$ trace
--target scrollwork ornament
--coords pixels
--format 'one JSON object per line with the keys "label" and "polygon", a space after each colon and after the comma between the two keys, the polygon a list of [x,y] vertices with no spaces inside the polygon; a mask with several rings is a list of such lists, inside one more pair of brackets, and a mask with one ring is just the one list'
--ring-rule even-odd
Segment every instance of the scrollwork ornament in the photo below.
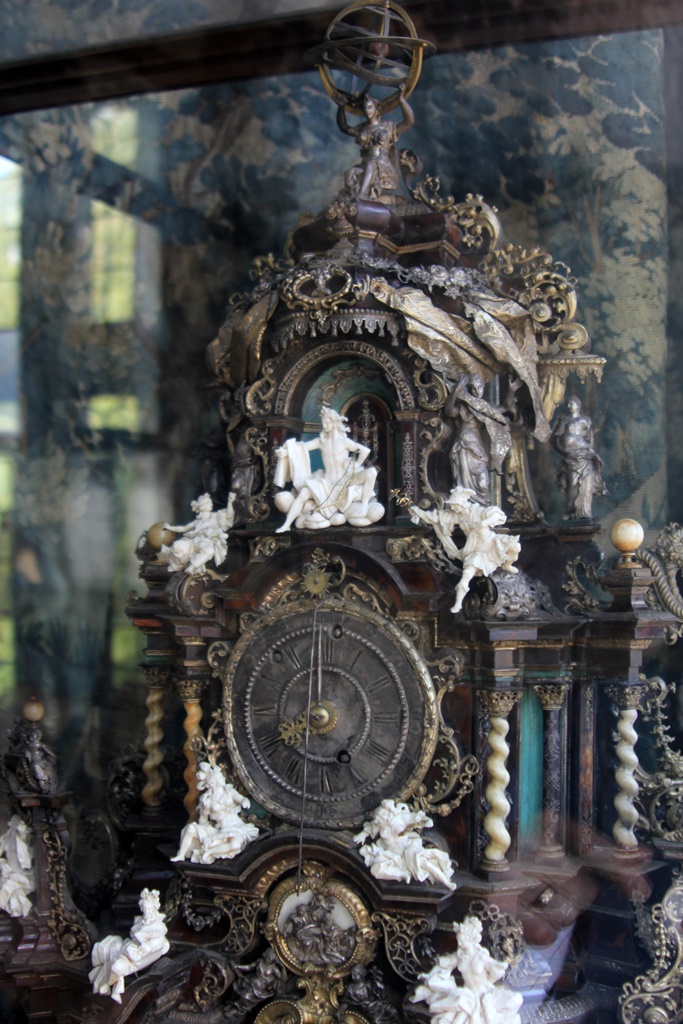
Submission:
{"label": "scrollwork ornament", "polygon": [[463,607],[467,618],[491,621],[516,621],[532,618],[545,617],[558,613],[553,604],[549,590],[544,584],[523,572],[512,574],[498,568],[490,575],[490,581],[483,596],[476,590],[471,590],[464,601]]}
{"label": "scrollwork ornament", "polygon": [[386,543],[386,551],[392,561],[398,563],[406,561],[416,561],[428,557],[427,553],[428,539],[417,535],[410,535],[406,537],[389,538]]}
{"label": "scrollwork ornament", "polygon": [[69,896],[66,867],[68,853],[57,827],[49,824],[43,831],[42,840],[47,856],[48,885],[51,904],[51,910],[48,916],[48,926],[58,944],[64,959],[70,962],[82,959],[90,954],[93,940],[85,916],[73,905]]}
{"label": "scrollwork ornament", "polygon": [[653,966],[644,974],[624,984],[618,1001],[621,1024],[672,1024],[681,1020],[681,992],[683,984],[683,933],[681,929],[683,922],[683,882],[680,873],[676,873],[670,886],[661,903],[652,910],[653,920],[658,919],[654,930],[656,949]]}
{"label": "scrollwork ornament", "polygon": [[169,885],[166,895],[162,912],[167,923],[180,915],[193,930],[200,932],[207,928],[211,927],[218,922],[223,914],[221,906],[200,908],[188,879],[183,872],[178,871]]}
{"label": "scrollwork ornament", "polygon": [[[444,502],[443,496],[432,487],[429,471],[429,460],[433,453],[442,449],[447,438],[449,429],[441,418],[435,417],[428,420],[420,435],[421,439],[426,442],[422,450],[420,460],[420,479],[425,492],[433,502],[437,509],[443,508]],[[420,505],[422,508],[425,499],[421,499]]]}
{"label": "scrollwork ornament", "polygon": [[478,916],[484,925],[485,944],[487,949],[495,959],[507,962],[511,967],[519,963],[527,947],[523,934],[523,924],[511,914],[501,911],[498,905],[490,903],[480,899],[475,899],[469,904],[468,915]]}
{"label": "scrollwork ornament", "polygon": [[436,922],[434,917],[426,915],[415,916],[404,914],[379,911],[372,914],[372,922],[382,927],[387,957],[392,967],[400,977],[412,984],[427,969],[430,962],[435,957],[426,937],[433,932]]}
{"label": "scrollwork ornament", "polygon": [[659,677],[648,681],[648,692],[641,702],[643,719],[650,723],[650,734],[654,742],[658,769],[652,773],[646,771],[639,763],[635,771],[635,777],[639,787],[638,796],[638,805],[642,812],[639,825],[652,836],[674,843],[683,842],[683,757],[676,748],[675,741],[671,735],[664,703],[676,688],[674,684],[668,686]]}
{"label": "scrollwork ornament", "polygon": [[465,667],[465,656],[461,651],[450,648],[444,648],[437,652],[438,656],[435,660],[427,662],[433,679],[439,693],[451,692],[462,678]]}
{"label": "scrollwork ornament", "polygon": [[250,556],[251,562],[268,560],[280,551],[288,550],[291,546],[291,537],[288,535],[279,537],[272,536],[262,537],[258,537],[249,541]]}
{"label": "scrollwork ornament", "polygon": [[233,972],[217,957],[202,950],[199,956],[198,963],[202,973],[200,981],[193,987],[192,994],[195,1002],[203,1013],[216,1006],[230,985],[234,976]]}
{"label": "scrollwork ornament", "polygon": [[213,676],[219,679],[223,678],[225,673],[227,664],[231,655],[233,646],[230,642],[222,640],[218,640],[213,642],[207,651],[207,661],[212,670]]}
{"label": "scrollwork ornament", "polygon": [[200,573],[189,575],[179,572],[173,573],[167,585],[167,592],[169,604],[172,610],[181,615],[191,617],[209,617],[215,611],[217,596],[210,588],[212,583],[225,579],[207,568]]}
{"label": "scrollwork ornament", "polygon": [[320,323],[324,323],[330,314],[343,305],[350,305],[353,300],[353,279],[349,273],[337,263],[326,261],[318,264],[311,263],[297,268],[288,275],[281,287],[280,292],[282,299],[290,309],[303,309]]}
{"label": "scrollwork ornament", "polygon": [[245,403],[248,414],[253,417],[257,417],[269,414],[272,409],[272,404],[277,386],[277,359],[265,360],[261,367],[261,377],[251,385],[247,393]]}
{"label": "scrollwork ornament", "polygon": [[214,903],[228,919],[228,930],[226,936],[221,945],[222,951],[233,957],[243,956],[255,945],[258,923],[268,905],[267,901],[261,897],[255,897],[225,894],[221,893],[214,896]]}
{"label": "scrollwork ornament", "polygon": [[530,311],[532,318],[537,329],[552,332],[573,320],[577,307],[577,299],[574,279],[570,277],[569,268],[538,247],[529,250],[508,243],[487,256],[485,267],[490,286],[498,292],[504,291]]}
{"label": "scrollwork ornament", "polygon": [[107,810],[118,829],[124,829],[126,819],[138,802],[144,782],[143,764],[145,759],[145,751],[128,746],[122,752],[110,765],[107,777],[106,796]]}
{"label": "scrollwork ornament", "polygon": [[[458,807],[466,795],[473,791],[475,778],[479,772],[479,764],[473,755],[463,756],[455,738],[455,730],[446,724],[443,713],[442,704],[444,696],[455,688],[464,670],[464,655],[459,651],[445,647],[439,652],[440,656],[435,660],[427,662],[437,693],[437,710],[439,730],[436,751],[431,765],[433,777],[429,790],[422,782],[413,799],[414,805],[425,812],[445,817]],[[437,756],[440,746],[443,753]]]}
{"label": "scrollwork ornament", "polygon": [[678,523],[670,523],[660,533],[655,544],[655,553],[643,547],[635,555],[636,560],[649,569],[654,578],[652,589],[648,596],[650,605],[659,606],[680,621],[677,627],[669,626],[664,637],[668,644],[675,644],[683,633],[683,600],[678,581],[678,575],[683,569],[683,529]]}
{"label": "scrollwork ornament", "polygon": [[211,724],[205,737],[203,733],[198,733],[189,743],[196,754],[198,762],[206,761],[213,766],[217,766],[227,755],[227,747],[225,737],[223,717],[220,710],[215,710],[211,716]]}
{"label": "scrollwork ornament", "polygon": [[[433,372],[424,359],[413,354],[411,354],[416,367],[413,373],[413,380],[418,393],[418,405],[429,412],[433,412],[442,409],[447,397],[448,391],[445,381]],[[433,421],[432,426],[437,422]]]}
{"label": "scrollwork ornament", "polygon": [[422,645],[422,629],[420,623],[412,619],[402,619],[397,622],[398,626],[411,643],[419,649]]}
{"label": "scrollwork ornament", "polygon": [[567,582],[563,584],[563,588],[569,595],[570,599],[565,606],[565,610],[568,614],[591,615],[597,612],[603,611],[608,607],[612,600],[611,596],[601,586],[597,567],[585,563],[578,557],[566,564],[565,571]]}
{"label": "scrollwork ornament", "polygon": [[411,195],[416,201],[424,203],[436,212],[452,212],[455,207],[455,201],[454,197],[450,195],[444,198],[440,194],[440,178],[429,175],[426,175],[424,181],[418,182],[411,190]]}
{"label": "scrollwork ornament", "polygon": [[501,224],[495,208],[490,206],[484,201],[482,196],[468,193],[464,201],[452,206],[452,219],[462,231],[462,243],[470,249],[495,248],[499,240],[502,230]]}

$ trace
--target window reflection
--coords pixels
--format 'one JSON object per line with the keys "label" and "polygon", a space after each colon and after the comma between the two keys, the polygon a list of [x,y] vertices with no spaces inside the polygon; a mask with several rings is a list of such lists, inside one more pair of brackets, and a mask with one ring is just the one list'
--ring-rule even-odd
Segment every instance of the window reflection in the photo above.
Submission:
{"label": "window reflection", "polygon": [[101,202],[95,201],[92,205],[91,295],[91,314],[96,323],[116,323],[132,320],[134,313],[135,273],[135,254],[136,232],[134,219]]}
{"label": "window reflection", "polygon": [[20,304],[22,193],[22,171],[17,163],[0,157],[0,701],[12,695],[15,683],[15,624],[13,615],[11,586],[12,544],[12,520],[16,467],[15,455],[16,439],[19,429],[18,376],[18,333]]}

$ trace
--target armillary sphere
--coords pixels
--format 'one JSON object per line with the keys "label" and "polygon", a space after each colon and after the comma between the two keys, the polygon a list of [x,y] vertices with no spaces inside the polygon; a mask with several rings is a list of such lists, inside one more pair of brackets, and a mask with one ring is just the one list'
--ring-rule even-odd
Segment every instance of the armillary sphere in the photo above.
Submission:
{"label": "armillary sphere", "polygon": [[306,53],[306,60],[319,67],[324,86],[330,96],[350,113],[363,115],[363,99],[374,85],[384,96],[374,96],[383,114],[398,106],[401,87],[405,98],[413,92],[420,75],[423,57],[434,52],[434,46],[418,37],[413,23],[402,7],[390,0],[375,3],[370,0],[358,0],[339,13],[330,24],[323,44]]}

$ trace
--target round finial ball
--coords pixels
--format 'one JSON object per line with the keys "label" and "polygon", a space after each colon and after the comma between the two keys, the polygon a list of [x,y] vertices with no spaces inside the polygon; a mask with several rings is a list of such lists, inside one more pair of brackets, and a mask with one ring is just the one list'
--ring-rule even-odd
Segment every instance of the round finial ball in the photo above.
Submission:
{"label": "round finial ball", "polygon": [[45,710],[44,706],[41,701],[34,697],[32,697],[25,702],[23,709],[23,716],[27,721],[36,723],[42,720],[44,716]]}
{"label": "round finial ball", "polygon": [[170,546],[176,538],[176,534],[172,531],[165,529],[163,522],[157,522],[150,527],[147,532],[147,538],[150,546],[155,550],[160,552],[162,545]]}
{"label": "round finial ball", "polygon": [[644,531],[642,526],[635,520],[626,518],[618,521],[614,524],[610,533],[610,540],[616,549],[623,553],[631,553],[636,551],[642,545],[644,538]]}

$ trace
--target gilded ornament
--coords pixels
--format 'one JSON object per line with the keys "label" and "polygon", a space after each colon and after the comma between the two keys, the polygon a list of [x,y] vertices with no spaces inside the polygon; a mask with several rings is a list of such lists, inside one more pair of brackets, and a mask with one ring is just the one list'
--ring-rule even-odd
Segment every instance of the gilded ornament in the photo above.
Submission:
{"label": "gilded ornament", "polygon": [[93,942],[92,927],[83,913],[74,906],[70,896],[67,874],[68,852],[57,825],[47,824],[42,832],[42,843],[47,853],[47,867],[48,887],[51,907],[48,917],[48,925],[65,960],[70,962],[82,959],[90,954]]}
{"label": "gilded ornament", "polygon": [[495,207],[490,206],[484,201],[482,196],[468,193],[464,201],[453,205],[449,210],[453,220],[462,231],[462,242],[469,249],[495,249],[502,233],[502,227]]}
{"label": "gilded ornament", "polygon": [[319,597],[328,593],[330,586],[330,578],[327,572],[322,568],[314,564],[310,564],[303,569],[301,577],[301,583],[303,591],[307,594],[313,597]]}
{"label": "gilded ornament", "polygon": [[680,1019],[681,988],[683,984],[683,940],[681,929],[683,918],[683,877],[677,872],[661,903],[651,909],[656,948],[653,965],[646,973],[624,983],[619,1000],[619,1011],[622,1024],[639,1024],[650,1021],[654,1024],[671,1024]]}
{"label": "gilded ornament", "polygon": [[683,758],[671,733],[667,709],[670,698],[676,691],[675,683],[668,685],[661,679],[657,677],[648,681],[648,689],[641,702],[643,719],[649,723],[656,757],[656,769],[653,773],[646,770],[639,763],[635,770],[635,778],[639,786],[636,803],[641,812],[638,825],[651,836],[675,844],[683,842],[683,818],[681,797],[683,793]]}
{"label": "gilded ornament", "polygon": [[537,695],[544,711],[561,710],[564,705],[568,691],[568,685],[539,684],[533,686],[534,691]]}
{"label": "gilded ornament", "polygon": [[[334,877],[331,870],[313,862],[303,862],[300,878],[289,877],[276,886],[270,898],[267,919],[263,929],[266,938],[286,968],[300,977],[304,995],[288,1003],[303,1024],[327,1024],[332,1020],[344,987],[344,981],[354,966],[371,962],[375,955],[378,935],[373,928],[369,912],[361,898],[347,885]],[[270,1003],[257,1018],[261,1023],[277,1019]]]}
{"label": "gilded ornament", "polygon": [[383,911],[378,911],[372,914],[372,923],[381,926],[383,932],[386,955],[394,971],[405,980],[412,983],[426,967],[426,962],[432,958],[426,939],[434,930],[436,923],[436,917],[431,915],[413,915],[396,911],[390,913]]}
{"label": "gilded ornament", "polygon": [[276,537],[269,536],[253,538],[249,540],[250,561],[265,561],[271,558],[279,552],[288,549],[291,545],[291,538],[287,537]]}
{"label": "gilded ornament", "polygon": [[522,691],[490,690],[479,690],[479,697],[482,708],[487,715],[499,717],[507,717],[510,713],[517,702],[522,698]]}
{"label": "gilded ornament", "polygon": [[205,691],[209,681],[207,678],[176,678],[175,683],[177,691],[181,699],[185,703],[195,703],[200,701]]}
{"label": "gilded ornament", "polygon": [[318,363],[326,362],[333,358],[340,359],[346,357],[354,359],[365,359],[378,366],[393,387],[399,411],[412,410],[416,407],[410,379],[397,359],[376,345],[365,341],[343,340],[330,340],[323,346],[316,346],[306,351],[283,376],[277,390],[277,397],[272,410],[277,415],[290,416],[293,411],[293,403],[298,393],[300,385]]}
{"label": "gilded ornament", "polygon": [[334,312],[339,306],[352,304],[353,298],[353,279],[346,270],[335,263],[325,261],[317,264],[313,263],[297,268],[286,277],[280,289],[280,295],[289,309],[303,309],[319,323],[325,322],[329,313]]}

